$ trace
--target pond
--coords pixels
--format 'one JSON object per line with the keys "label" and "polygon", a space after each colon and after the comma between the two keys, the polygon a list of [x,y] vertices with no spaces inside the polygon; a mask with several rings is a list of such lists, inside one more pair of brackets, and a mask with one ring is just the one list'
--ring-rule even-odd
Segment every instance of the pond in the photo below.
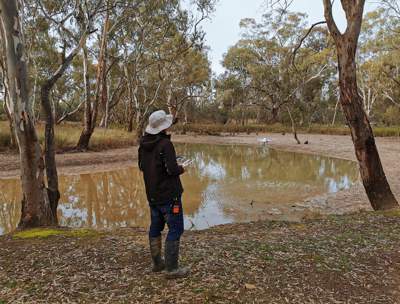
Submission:
{"label": "pond", "polygon": [[[185,192],[183,198],[186,229],[202,229],[220,224],[251,221],[262,219],[274,219],[289,220],[295,211],[292,207],[293,203],[326,193],[331,193],[350,188],[358,179],[358,170],[354,162],[320,156],[278,151],[267,147],[210,145],[202,144],[180,144],[176,146],[177,154],[194,160],[193,165],[182,177]],[[124,227],[147,227],[149,223],[149,212],[145,195],[141,172],[135,167],[106,172],[65,176],[60,177],[61,200],[58,210],[60,225],[72,227],[90,227],[98,229]],[[20,204],[21,196],[19,180],[0,180],[0,235],[9,232],[17,226],[20,213]]]}

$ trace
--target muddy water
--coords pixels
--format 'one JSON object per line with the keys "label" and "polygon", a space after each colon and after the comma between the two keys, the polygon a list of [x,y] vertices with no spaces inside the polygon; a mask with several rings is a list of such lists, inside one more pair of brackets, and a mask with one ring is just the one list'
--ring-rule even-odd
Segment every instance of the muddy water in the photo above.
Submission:
{"label": "muddy water", "polygon": [[[184,197],[185,225],[186,229],[201,229],[220,224],[271,218],[289,220],[297,214],[292,205],[296,202],[326,193],[333,193],[350,187],[358,178],[358,171],[355,163],[326,157],[278,151],[263,147],[202,145],[197,144],[177,145],[177,154],[194,160],[193,165],[182,178],[185,190]],[[123,170],[71,176],[64,176],[60,178],[61,199],[58,211],[60,225],[74,227],[112,228],[121,227],[147,227],[149,220],[149,212],[145,196],[141,173],[137,168],[127,168]],[[19,215],[21,194],[18,180],[0,180],[0,234],[7,233],[17,226]]]}

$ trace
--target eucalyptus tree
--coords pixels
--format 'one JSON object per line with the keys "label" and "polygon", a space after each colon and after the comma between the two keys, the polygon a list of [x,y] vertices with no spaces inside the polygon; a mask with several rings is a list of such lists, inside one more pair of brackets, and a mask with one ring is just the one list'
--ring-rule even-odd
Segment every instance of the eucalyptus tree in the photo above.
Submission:
{"label": "eucalyptus tree", "polygon": [[236,115],[238,109],[240,110],[242,107],[242,103],[244,99],[245,92],[246,88],[243,88],[242,83],[238,77],[228,72],[226,72],[219,76],[215,81],[215,86],[216,94],[215,98],[221,110],[226,116],[223,123],[229,123],[240,118],[241,117]]}
{"label": "eucalyptus tree", "polygon": [[376,36],[376,41],[380,42],[375,48],[381,47],[380,55],[378,59],[381,67],[381,72],[383,80],[382,92],[385,99],[395,107],[400,108],[400,46],[400,4],[396,1],[390,1],[382,0],[382,14],[377,22],[381,27]]}
{"label": "eucalyptus tree", "polygon": [[349,126],[354,144],[356,156],[359,163],[361,176],[364,186],[372,207],[376,210],[384,210],[398,207],[397,201],[392,192],[384,172],[371,126],[367,115],[363,108],[363,103],[359,91],[357,80],[356,57],[358,42],[362,24],[365,0],[342,0],[341,3],[347,19],[347,27],[344,33],[339,30],[333,16],[331,0],[323,0],[324,8],[324,13],[328,28],[335,43],[337,52],[339,75],[340,101]]}
{"label": "eucalyptus tree", "polygon": [[3,26],[0,25],[0,97],[3,104],[3,110],[7,117],[9,123],[10,137],[11,141],[10,143],[11,147],[15,147],[16,143],[14,127],[14,123],[11,111],[11,103],[9,102],[7,86],[7,69],[6,50],[5,46],[6,46],[4,39],[5,35]]}
{"label": "eucalyptus tree", "polygon": [[[117,107],[122,100],[127,89],[127,82],[124,71],[123,59],[121,55],[121,45],[124,43],[119,32],[119,24],[127,24],[122,21],[129,20],[129,15],[122,13],[126,10],[119,14],[119,8],[115,7],[116,12],[111,14],[111,24],[108,30],[108,34],[107,51],[103,59],[105,67],[102,82],[103,86],[100,106],[100,113],[101,117],[99,127],[104,128],[108,128],[110,120],[112,119],[115,113],[114,109]],[[119,19],[113,20],[112,16],[119,16]]]}
{"label": "eucalyptus tree", "polygon": [[[82,47],[89,33],[91,20],[100,8],[102,0],[88,4],[78,0],[72,3],[65,1],[32,1],[21,2],[9,1],[2,2],[2,39],[5,43],[7,62],[6,68],[8,95],[12,115],[20,152],[23,196],[21,218],[19,226],[23,228],[36,226],[57,225],[57,207],[59,198],[57,170],[55,160],[54,129],[55,109],[50,98],[50,93],[57,82],[67,70]],[[32,110],[32,104],[36,97],[35,90],[37,79],[41,87],[41,103],[46,120],[44,160],[42,154],[34,124],[34,114]],[[30,95],[31,78],[27,68],[31,65],[35,67],[33,91],[33,99]],[[24,49],[25,43],[24,37],[28,37],[29,47],[27,54]],[[55,49],[57,45],[61,48],[60,52]],[[19,18],[23,11],[24,18]],[[24,3],[24,7],[18,6]],[[81,24],[85,26],[79,28]],[[55,60],[51,60],[52,55]],[[47,178],[47,188],[45,181]]]}
{"label": "eucalyptus tree", "polygon": [[[194,72],[197,78],[199,70],[207,70],[208,77],[208,66],[204,68],[206,64],[203,55],[199,55],[202,51],[204,34],[199,27],[200,23],[208,17],[209,10],[212,5],[212,1],[198,1],[197,6],[200,12],[199,16],[194,16],[182,8],[180,1],[145,1],[139,5],[139,8],[131,13],[131,22],[118,30],[119,43],[126,82],[126,122],[128,131],[136,131],[138,137],[141,137],[148,114],[154,108],[169,108],[172,112],[176,112],[175,105],[181,108],[188,99],[195,97],[192,93],[199,88],[198,84],[204,81],[204,72],[201,79],[190,79],[188,73]],[[200,64],[201,68],[193,68]],[[188,70],[190,65],[192,70]]]}
{"label": "eucalyptus tree", "polygon": [[132,132],[134,128],[140,132],[141,126],[144,123],[146,114],[156,101],[160,90],[161,84],[159,74],[162,68],[164,61],[158,55],[157,50],[163,47],[167,40],[171,38],[171,34],[173,26],[173,18],[176,17],[179,2],[175,1],[168,2],[162,1],[147,1],[141,3],[138,10],[130,12],[132,21],[125,26],[119,29],[121,52],[120,56],[123,63],[123,70],[127,85],[127,113],[126,122],[128,131]]}
{"label": "eucalyptus tree", "polygon": [[[93,45],[98,48],[97,57],[97,62],[96,75],[93,93],[90,82],[89,67],[89,49],[87,45],[88,44],[87,39],[82,47],[83,51],[83,79],[85,106],[84,120],[83,124],[84,126],[77,144],[76,149],[80,151],[86,151],[89,147],[89,143],[96,126],[99,109],[99,104],[101,99],[105,98],[106,94],[106,85],[107,69],[106,65],[107,61],[107,55],[111,7],[111,1],[107,0],[104,6],[103,14],[98,15],[97,25],[102,28],[98,38],[98,43]],[[83,27],[82,22],[79,26]]]}
{"label": "eucalyptus tree", "polygon": [[41,77],[40,90],[40,100],[45,122],[45,142],[44,149],[46,173],[48,195],[53,214],[57,215],[57,208],[60,195],[58,187],[58,176],[55,157],[55,139],[54,128],[56,116],[54,104],[51,100],[50,95],[57,82],[62,78],[74,59],[80,52],[92,30],[92,22],[99,10],[103,9],[103,0],[97,0],[90,3],[78,0],[74,2],[66,1],[42,0],[29,0],[25,2],[26,6],[26,17],[25,24],[30,25],[31,43],[30,56],[39,57],[38,52],[41,52],[34,43],[35,35],[34,31],[37,24],[41,23],[44,27],[48,29],[46,36],[60,47],[60,51],[55,53],[58,58],[55,64],[46,67],[48,72]]}
{"label": "eucalyptus tree", "polygon": [[243,19],[241,25],[245,32],[241,40],[229,50],[224,59],[223,63],[228,72],[229,77],[235,77],[241,85],[240,90],[246,95],[238,97],[242,99],[240,103],[242,110],[249,106],[254,106],[258,108],[258,117],[262,116],[260,112],[268,113],[270,123],[278,122],[286,111],[293,127],[296,119],[301,124],[312,121],[323,97],[323,90],[334,71],[327,66],[332,54],[327,37],[327,32],[320,28],[307,38],[304,42],[305,47],[300,50],[294,67],[291,63],[293,51],[297,45],[301,35],[306,29],[306,15],[279,10],[265,15],[260,23],[252,19]]}
{"label": "eucalyptus tree", "polygon": [[207,97],[209,94],[209,83],[211,75],[210,64],[206,55],[203,50],[192,47],[173,61],[173,65],[167,65],[162,75],[164,82],[162,94],[169,112],[175,118],[179,117],[183,109],[185,109],[188,102],[195,102]]}
{"label": "eucalyptus tree", "polygon": [[[341,5],[345,13],[347,22],[347,26],[344,32],[340,31],[333,17],[333,0],[322,0],[324,8],[325,21],[314,23],[300,41],[299,45],[296,50],[300,49],[303,41],[312,31],[315,26],[326,23],[331,36],[334,42],[336,51],[338,68],[340,102],[350,130],[355,149],[355,153],[359,164],[362,181],[372,207],[376,210],[382,210],[398,208],[398,203],[391,190],[385,174],[382,165],[369,119],[363,107],[363,102],[361,97],[357,80],[357,76],[356,57],[363,19],[365,0],[341,0]],[[279,3],[285,6],[285,10],[290,5],[290,1],[278,1],[270,0],[269,3]],[[391,1],[382,0],[390,5]]]}
{"label": "eucalyptus tree", "polygon": [[15,128],[15,132],[19,148],[22,189],[23,194],[21,216],[19,227],[23,228],[54,225],[57,224],[56,217],[51,207],[47,190],[45,184],[44,170],[45,166],[40,145],[34,123],[28,84],[28,73],[27,58],[24,47],[23,30],[17,1],[11,0],[0,0],[0,7],[1,29],[2,41],[5,43],[8,97],[10,104],[10,110]]}
{"label": "eucalyptus tree", "polygon": [[224,91],[226,89],[227,91],[220,94],[222,98],[221,100],[224,106],[230,109],[232,117],[244,124],[247,112],[245,109],[250,105],[250,96],[251,90],[250,85],[252,80],[251,77],[251,73],[248,68],[249,66],[250,60],[254,58],[251,50],[245,47],[241,47],[241,41],[235,46],[231,47],[228,51],[223,60],[223,66],[227,69],[227,73],[223,75],[218,87]]}
{"label": "eucalyptus tree", "polygon": [[364,19],[362,30],[360,35],[359,50],[357,55],[358,67],[357,73],[359,88],[365,111],[369,117],[376,122],[382,121],[384,114],[384,108],[388,106],[395,106],[400,107],[400,100],[398,100],[400,85],[400,48],[398,47],[400,36],[397,29],[400,29],[400,19],[392,17],[388,8],[384,7],[367,14]]}
{"label": "eucalyptus tree", "polygon": [[113,67],[109,67],[110,71],[108,74],[109,76],[107,79],[106,87],[107,87],[106,97],[102,103],[103,109],[99,127],[104,128],[108,128],[110,122],[113,118],[115,113],[114,109],[119,105],[123,98],[124,94],[126,94],[127,86],[127,82],[123,70],[120,66],[116,65]]}

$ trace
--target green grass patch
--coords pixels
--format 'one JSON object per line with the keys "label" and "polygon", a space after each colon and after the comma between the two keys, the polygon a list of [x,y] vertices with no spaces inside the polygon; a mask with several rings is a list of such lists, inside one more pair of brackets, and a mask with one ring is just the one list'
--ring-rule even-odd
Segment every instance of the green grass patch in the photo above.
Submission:
{"label": "green grass patch", "polygon": [[57,236],[78,237],[91,237],[97,235],[97,232],[89,229],[84,229],[68,230],[62,229],[42,228],[34,228],[36,229],[31,229],[17,232],[13,234],[13,239],[33,239],[37,238],[40,239],[47,238],[53,236]]}
{"label": "green grass patch", "polygon": [[[13,281],[6,281],[8,282],[4,283],[4,286],[10,289],[12,289],[16,288],[18,284],[16,283],[18,282],[11,280]],[[2,303],[0,299],[0,304]]]}
{"label": "green grass patch", "polygon": [[199,287],[198,288],[194,288],[192,289],[194,293],[201,293],[205,291],[205,288]]}
{"label": "green grass patch", "polygon": [[388,217],[400,217],[400,209],[392,209],[394,210],[390,210],[378,212],[378,214],[381,214]]}
{"label": "green grass patch", "polygon": [[375,136],[380,137],[400,137],[400,126],[394,126],[392,127],[375,127],[374,129],[373,127]]}

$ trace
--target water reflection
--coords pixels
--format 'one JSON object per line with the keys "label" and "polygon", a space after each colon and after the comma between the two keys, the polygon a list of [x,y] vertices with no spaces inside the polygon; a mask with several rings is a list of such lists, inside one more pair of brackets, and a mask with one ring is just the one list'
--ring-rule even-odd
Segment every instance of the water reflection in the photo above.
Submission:
{"label": "water reflection", "polygon": [[[265,218],[265,210],[285,205],[327,192],[336,192],[350,187],[358,178],[358,171],[354,163],[325,157],[277,151],[263,147],[225,146],[192,144],[177,145],[177,153],[194,160],[194,165],[183,177],[185,191],[184,198],[185,220],[186,228],[200,229],[219,224],[253,220]],[[118,171],[60,177],[60,189],[62,194],[58,211],[61,225],[75,227],[111,228],[133,226],[147,227],[149,214],[141,174],[137,168],[128,168]],[[21,195],[18,180],[0,180],[0,234],[7,233],[16,227],[19,217]]]}

